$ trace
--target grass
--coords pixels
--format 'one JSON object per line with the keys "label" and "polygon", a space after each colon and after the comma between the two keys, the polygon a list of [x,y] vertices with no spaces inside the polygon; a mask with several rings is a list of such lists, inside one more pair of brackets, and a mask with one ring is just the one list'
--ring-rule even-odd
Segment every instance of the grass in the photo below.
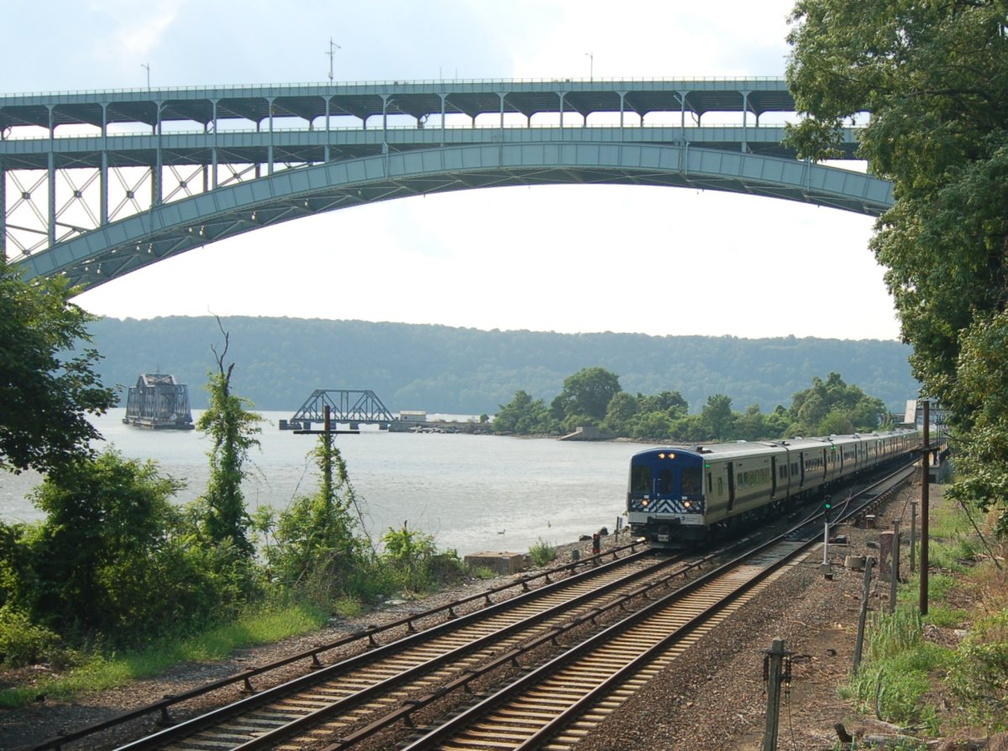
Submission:
{"label": "grass", "polygon": [[529,548],[529,555],[532,562],[535,566],[540,567],[544,566],[554,561],[557,557],[556,548],[541,538],[539,538],[536,543]]}
{"label": "grass", "polygon": [[[855,702],[867,714],[933,735],[968,722],[994,731],[1005,729],[1008,719],[1004,708],[1008,705],[1008,575],[991,561],[968,516],[958,505],[940,503],[933,507],[929,524],[928,615],[919,614],[920,573],[899,587],[895,613],[876,613],[867,631],[866,657],[859,671],[840,691],[841,695]],[[932,704],[936,695],[952,705],[950,711]],[[949,633],[954,630],[967,634],[957,646]],[[944,639],[928,638],[934,628],[946,630]]]}
{"label": "grass", "polygon": [[203,662],[226,659],[235,649],[277,642],[288,637],[316,630],[325,624],[328,616],[318,609],[297,604],[258,609],[248,612],[232,623],[211,628],[185,639],[152,646],[146,649],[129,653],[106,655],[93,654],[79,666],[62,673],[53,673],[31,684],[0,690],[0,708],[17,708],[30,703],[40,695],[52,698],[65,699],[78,695],[96,692],[124,685],[135,679],[159,675],[172,666],[187,662]]}

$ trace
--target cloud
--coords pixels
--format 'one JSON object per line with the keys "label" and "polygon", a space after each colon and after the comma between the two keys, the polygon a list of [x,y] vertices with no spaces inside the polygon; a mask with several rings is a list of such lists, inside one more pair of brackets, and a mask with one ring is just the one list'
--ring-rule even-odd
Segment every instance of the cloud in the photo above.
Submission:
{"label": "cloud", "polygon": [[107,33],[99,36],[93,40],[91,47],[96,59],[115,60],[144,58],[157,49],[179,15],[185,4],[185,0],[163,0],[150,4],[138,4],[129,0],[93,0],[88,5],[90,12],[107,17]]}

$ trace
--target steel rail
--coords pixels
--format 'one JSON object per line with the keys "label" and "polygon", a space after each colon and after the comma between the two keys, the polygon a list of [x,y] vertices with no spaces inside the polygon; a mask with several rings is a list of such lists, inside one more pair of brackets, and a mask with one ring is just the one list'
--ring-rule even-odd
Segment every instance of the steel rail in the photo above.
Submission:
{"label": "steel rail", "polygon": [[[365,670],[382,670],[387,675],[340,699],[327,702],[325,706],[312,711],[291,712],[288,720],[271,729],[259,728],[251,741],[247,733],[242,744],[231,744],[231,748],[257,748],[284,736],[370,701],[446,665],[451,667],[466,654],[477,652],[493,641],[500,641],[525,628],[533,627],[551,618],[568,617],[572,608],[620,587],[626,587],[641,577],[672,565],[674,561],[668,560],[626,576],[621,569],[647,556],[647,551],[595,567],[589,566],[585,571],[448,621],[330,665],[319,668],[308,674],[121,747],[125,751],[167,747],[175,739],[227,724],[237,714],[261,709],[270,703],[284,701],[296,690],[311,691],[321,683],[352,675],[356,683],[367,683],[362,676]],[[407,650],[420,648],[436,639],[451,638],[462,629],[472,626],[491,630],[480,623],[493,618],[503,619],[503,624],[493,627],[491,633],[467,637],[463,643],[443,649],[433,656],[403,657]],[[381,669],[372,665],[382,658],[400,660],[397,666]],[[523,616],[519,609],[531,606],[539,611]],[[602,586],[591,583],[597,579],[602,579]],[[545,606],[533,605],[538,601],[545,602]],[[521,617],[507,614],[517,612]]]}
{"label": "steel rail", "polygon": [[[802,523],[726,563],[589,638],[409,744],[403,751],[419,751],[433,748],[458,750],[478,748],[530,751],[550,743],[550,749],[568,747],[578,740],[573,735],[566,744],[557,735],[641,673],[658,670],[652,666],[659,661],[671,662],[685,641],[698,639],[729,606],[743,602],[778,571],[820,541],[811,531],[805,540],[792,539],[815,520]],[[751,569],[742,581],[732,582],[730,591],[699,607],[695,615],[684,619],[676,615],[687,598],[702,599],[721,582],[739,575],[739,569],[748,565]],[[877,504],[896,487],[891,477],[907,474],[902,469],[859,492],[865,494],[884,484],[888,490],[873,497],[869,504]],[[767,563],[753,564],[754,559],[771,553],[777,547],[782,551]],[[852,510],[847,519],[867,508],[868,504]],[[330,751],[343,746],[330,746],[324,751]],[[563,698],[564,691],[575,698]],[[597,724],[598,719],[584,724]]]}
{"label": "steel rail", "polygon": [[334,650],[351,646],[360,641],[364,650],[380,646],[376,637],[405,628],[410,634],[423,630],[419,625],[425,621],[441,617],[455,619],[465,607],[487,607],[497,604],[492,597],[520,587],[523,593],[532,591],[531,585],[540,579],[547,584],[553,583],[559,575],[572,574],[578,567],[597,566],[610,557],[615,561],[621,553],[635,554],[645,543],[637,538],[593,556],[523,576],[512,581],[455,601],[403,617],[382,625],[370,626],[363,630],[256,667],[250,668],[182,693],[168,695],[158,701],[116,715],[106,720],[78,728],[68,733],[46,739],[39,743],[22,746],[16,751],[56,751],[73,742],[82,740],[150,715],[157,715],[159,725],[169,726],[175,722],[170,713],[172,708],[202,696],[240,684],[247,693],[255,692],[252,679],[305,660],[310,661],[309,669],[314,670],[324,667],[319,656]]}

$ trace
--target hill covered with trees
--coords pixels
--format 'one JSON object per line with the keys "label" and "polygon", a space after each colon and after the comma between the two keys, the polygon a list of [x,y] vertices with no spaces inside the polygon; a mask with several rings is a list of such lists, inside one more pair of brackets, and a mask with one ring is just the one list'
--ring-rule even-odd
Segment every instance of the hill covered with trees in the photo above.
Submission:
{"label": "hill covered with trees", "polygon": [[[743,339],[734,337],[667,336],[609,333],[574,334],[522,331],[489,331],[433,325],[258,317],[230,317],[222,320],[231,337],[230,354],[238,365],[234,388],[261,410],[296,410],[315,388],[372,389],[392,411],[414,409],[457,414],[494,414],[519,391],[548,401],[562,391],[565,378],[586,367],[600,366],[618,375],[622,388],[630,393],[658,394],[677,390],[687,402],[690,413],[698,413],[712,395],[727,395],[738,410],[757,403],[765,413],[787,403],[814,378],[837,372],[894,411],[902,411],[905,399],[917,396],[918,385],[909,372],[909,348],[895,341],[794,338]],[[215,365],[210,347],[221,335],[215,317],[98,320],[89,326],[95,345],[104,358],[96,368],[106,384],[133,385],[140,372],[166,371],[189,385],[193,407],[205,407],[207,375]]]}

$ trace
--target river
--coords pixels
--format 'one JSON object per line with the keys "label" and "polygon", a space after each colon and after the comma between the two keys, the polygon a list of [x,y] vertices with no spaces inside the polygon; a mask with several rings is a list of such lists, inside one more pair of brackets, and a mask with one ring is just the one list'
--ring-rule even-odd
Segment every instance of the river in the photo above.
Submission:
{"label": "river", "polygon": [[[621,442],[578,443],[553,440],[455,434],[386,433],[363,426],[359,434],[339,434],[336,440],[357,496],[367,531],[377,540],[389,527],[400,527],[406,521],[411,528],[433,535],[438,548],[457,550],[460,555],[486,551],[525,552],[538,541],[561,545],[605,526],[612,530],[624,508],[630,455],[647,446]],[[309,455],[318,438],[277,429],[277,420],[291,416],[284,412],[260,412],[265,419],[259,439],[261,446],[252,452],[252,476],[242,485],[249,508],[265,504],[278,510],[286,507],[294,497],[311,492],[318,484],[317,471]],[[202,494],[207,481],[209,440],[197,431],[149,431],[122,424],[123,408],[94,419],[105,440],[127,457],[156,460],[163,472],[186,481],[187,487],[175,497],[179,503],[187,503]],[[0,518],[7,522],[38,520],[43,516],[26,497],[41,478],[28,471],[19,475],[0,473]]]}

